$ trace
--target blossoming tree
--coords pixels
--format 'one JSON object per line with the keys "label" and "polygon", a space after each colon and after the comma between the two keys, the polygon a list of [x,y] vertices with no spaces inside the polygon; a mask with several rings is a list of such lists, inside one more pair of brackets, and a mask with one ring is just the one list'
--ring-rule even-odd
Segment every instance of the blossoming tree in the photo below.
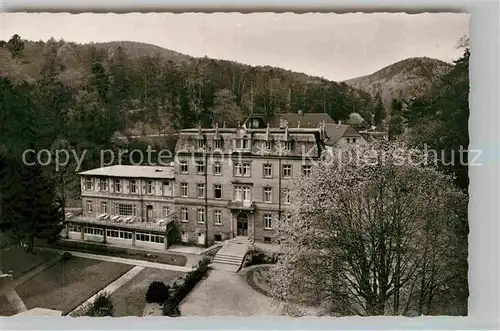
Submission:
{"label": "blossoming tree", "polygon": [[467,258],[466,238],[456,238],[453,233],[457,223],[466,221],[466,196],[455,188],[451,178],[435,169],[426,155],[393,143],[384,142],[369,146],[357,146],[346,150],[331,152],[319,162],[310,175],[301,177],[292,185],[292,207],[287,216],[277,222],[277,236],[282,256],[271,273],[271,294],[276,301],[309,305],[327,305],[331,314],[383,315],[434,314],[439,313],[440,303],[445,300],[456,273],[468,271],[455,267],[459,262],[457,257]]}

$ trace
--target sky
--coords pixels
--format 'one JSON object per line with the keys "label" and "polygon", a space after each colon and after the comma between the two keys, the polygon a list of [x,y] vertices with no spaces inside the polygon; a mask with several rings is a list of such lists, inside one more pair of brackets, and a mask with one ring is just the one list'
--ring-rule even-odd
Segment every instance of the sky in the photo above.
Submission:
{"label": "sky", "polygon": [[176,14],[168,13],[98,14],[38,13],[0,13],[0,39],[7,40],[15,33],[28,40],[47,40],[52,37],[80,43],[114,41],[137,41],[156,45],[196,57],[207,56],[213,58],[230,60],[252,65],[271,65],[336,81],[340,81],[370,74],[390,64],[412,57],[430,57],[450,62],[460,57],[462,50],[456,48],[457,41],[464,35],[469,35],[469,15],[452,13],[428,13],[411,15],[403,13],[381,13],[323,14],[319,13],[295,14],[256,13],[252,14],[228,13],[205,14],[201,13]]}

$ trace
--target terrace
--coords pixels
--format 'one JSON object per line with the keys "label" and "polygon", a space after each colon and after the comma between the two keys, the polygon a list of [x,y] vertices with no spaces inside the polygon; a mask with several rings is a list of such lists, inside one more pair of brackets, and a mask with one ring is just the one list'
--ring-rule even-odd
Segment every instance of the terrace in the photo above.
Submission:
{"label": "terrace", "polygon": [[96,217],[79,215],[68,219],[69,222],[73,223],[98,225],[108,227],[117,227],[136,230],[152,231],[165,232],[173,226],[175,221],[174,214],[171,214],[165,218],[159,219],[155,219],[151,221],[146,221],[140,217],[134,216],[127,216],[113,215],[104,213]]}

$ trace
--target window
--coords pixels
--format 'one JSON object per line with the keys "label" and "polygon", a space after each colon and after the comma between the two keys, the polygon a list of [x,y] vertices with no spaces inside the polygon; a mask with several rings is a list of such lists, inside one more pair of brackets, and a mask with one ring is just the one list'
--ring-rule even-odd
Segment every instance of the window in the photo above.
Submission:
{"label": "window", "polygon": [[257,119],[253,119],[252,122],[252,127],[254,128],[258,128],[259,126],[259,120]]}
{"label": "window", "polygon": [[249,147],[249,139],[245,138],[241,139],[237,139],[236,142],[236,149],[248,149]]}
{"label": "window", "polygon": [[244,187],[243,190],[243,201],[251,201],[250,191],[251,193],[251,191],[249,187]]}
{"label": "window", "polygon": [[350,138],[346,138],[346,142],[349,143],[350,143]]}
{"label": "window", "polygon": [[85,183],[85,189],[88,190],[92,190],[92,179],[90,178],[86,178]]}
{"label": "window", "polygon": [[352,138],[352,143],[356,143],[356,138]]}
{"label": "window", "polygon": [[163,215],[164,217],[168,217],[170,214],[170,207],[166,206],[164,206],[163,209]]}
{"label": "window", "polygon": [[310,165],[303,165],[302,167],[302,171],[303,175],[307,176],[311,174],[312,166]]}
{"label": "window", "polygon": [[215,234],[214,237],[214,241],[217,242],[221,242],[222,240],[222,235],[218,234]]}
{"label": "window", "polygon": [[264,243],[271,243],[271,238],[269,237],[264,237]]}
{"label": "window", "polygon": [[105,213],[109,212],[107,210],[107,202],[103,201],[102,203],[101,201],[101,213]]}
{"label": "window", "polygon": [[119,238],[122,239],[132,239],[133,236],[132,232],[120,231],[119,232]]}
{"label": "window", "polygon": [[92,235],[103,236],[104,234],[104,233],[103,229],[90,227],[85,227],[84,232],[86,234]]}
{"label": "window", "polygon": [[222,149],[222,140],[218,139],[220,140],[214,140],[214,149]]}
{"label": "window", "polygon": [[116,205],[117,213],[118,215],[125,216],[135,216],[136,214],[136,207],[135,205],[127,204],[118,204]]}
{"label": "window", "polygon": [[163,181],[163,192],[162,192],[164,196],[171,196],[172,194],[171,185],[170,187],[170,182],[166,181]]}
{"label": "window", "polygon": [[205,223],[205,213],[204,209],[198,209],[197,214],[197,219],[198,223]]}
{"label": "window", "polygon": [[200,198],[204,198],[205,196],[205,185],[203,184],[197,184],[197,197]]}
{"label": "window", "polygon": [[130,193],[134,193],[133,194],[137,193],[137,189],[136,180],[130,180]]}
{"label": "window", "polygon": [[283,203],[286,204],[291,204],[291,200],[290,189],[286,188],[287,189],[283,189]]}
{"label": "window", "polygon": [[265,214],[264,217],[264,228],[267,229],[272,229],[272,215],[270,214]]}
{"label": "window", "polygon": [[198,161],[196,162],[197,166],[197,173],[200,174],[204,174],[205,170],[204,162],[202,161]]}
{"label": "window", "polygon": [[222,185],[218,184],[215,184],[214,187],[214,198],[217,199],[222,199]]}
{"label": "window", "polygon": [[291,141],[287,141],[286,143],[285,141],[285,150],[287,151],[291,151],[292,149],[292,143]]}
{"label": "window", "polygon": [[181,221],[184,222],[188,222],[189,218],[188,217],[189,215],[188,208],[182,208],[181,211]]}
{"label": "window", "polygon": [[272,176],[272,164],[264,164],[263,169],[263,173],[264,177],[271,178]]}
{"label": "window", "polygon": [[183,173],[188,173],[188,162],[185,160],[181,161],[180,162],[180,172]]}
{"label": "window", "polygon": [[235,176],[240,176],[249,177],[251,174],[251,170],[250,172],[251,167],[250,163],[237,163],[234,168],[234,172]]}
{"label": "window", "polygon": [[287,177],[288,178],[292,176],[292,165],[283,165],[283,173],[282,171],[283,177]]}
{"label": "window", "polygon": [[237,186],[235,187],[234,196],[234,200],[237,201],[242,201],[242,196],[243,188],[239,186]]}
{"label": "window", "polygon": [[237,201],[251,201],[251,191],[250,187],[239,186],[235,186],[234,195],[234,200]]}
{"label": "window", "polygon": [[267,203],[272,203],[272,189],[271,187],[267,187],[265,188],[264,189],[264,202]]}
{"label": "window", "polygon": [[81,227],[78,225],[69,225],[68,227],[68,231],[71,232],[81,232]]}
{"label": "window", "polygon": [[181,183],[181,196],[183,197],[187,197],[188,195],[188,184],[186,183]]}
{"label": "window", "polygon": [[136,240],[139,241],[150,241],[150,236],[149,234],[137,233],[136,234]]}
{"label": "window", "polygon": [[121,188],[120,185],[120,180],[118,179],[114,181],[114,191],[117,193],[119,193]]}
{"label": "window", "polygon": [[214,224],[219,225],[223,224],[222,223],[222,214],[221,210],[215,210],[214,213]]}
{"label": "window", "polygon": [[152,180],[148,180],[146,186],[146,190],[147,194],[153,194],[153,182]]}
{"label": "window", "polygon": [[107,191],[108,189],[108,183],[107,179],[101,179],[100,182],[100,190],[103,191]]}
{"label": "window", "polygon": [[216,162],[215,164],[214,162],[214,175],[222,175],[222,166],[220,162]]}
{"label": "window", "polygon": [[87,202],[87,213],[92,213],[92,202],[93,201],[89,200]]}
{"label": "window", "polygon": [[204,149],[205,147],[205,141],[202,139],[198,139],[197,142],[197,148],[200,149]]}
{"label": "window", "polygon": [[181,234],[181,242],[185,243],[188,242],[188,233],[183,231]]}
{"label": "window", "polygon": [[272,148],[272,141],[266,141],[265,144],[265,148],[270,151]]}

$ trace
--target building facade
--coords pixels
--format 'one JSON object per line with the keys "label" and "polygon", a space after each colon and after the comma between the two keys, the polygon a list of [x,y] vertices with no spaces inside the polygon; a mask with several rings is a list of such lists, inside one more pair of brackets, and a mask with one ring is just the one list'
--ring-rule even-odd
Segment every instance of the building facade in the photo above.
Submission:
{"label": "building facade", "polygon": [[81,172],[82,215],[70,218],[66,236],[71,239],[128,245],[140,247],[166,249],[173,240],[169,235],[176,227],[175,239],[182,243],[206,246],[239,236],[247,237],[257,242],[272,243],[275,237],[276,220],[283,216],[291,205],[290,194],[290,184],[296,176],[309,174],[323,152],[333,148],[341,148],[346,144],[365,143],[363,137],[349,126],[335,123],[327,114],[278,114],[272,117],[251,116],[241,125],[235,128],[222,127],[185,129],[179,132],[176,144],[174,160],[169,167],[139,166],[113,166]]}
{"label": "building facade", "polygon": [[164,249],[168,248],[168,235],[172,228],[175,221],[174,204],[174,176],[173,167],[129,166],[123,164],[90,170],[80,173],[81,181],[82,214],[68,219],[65,236],[70,239],[89,241],[147,248]]}

